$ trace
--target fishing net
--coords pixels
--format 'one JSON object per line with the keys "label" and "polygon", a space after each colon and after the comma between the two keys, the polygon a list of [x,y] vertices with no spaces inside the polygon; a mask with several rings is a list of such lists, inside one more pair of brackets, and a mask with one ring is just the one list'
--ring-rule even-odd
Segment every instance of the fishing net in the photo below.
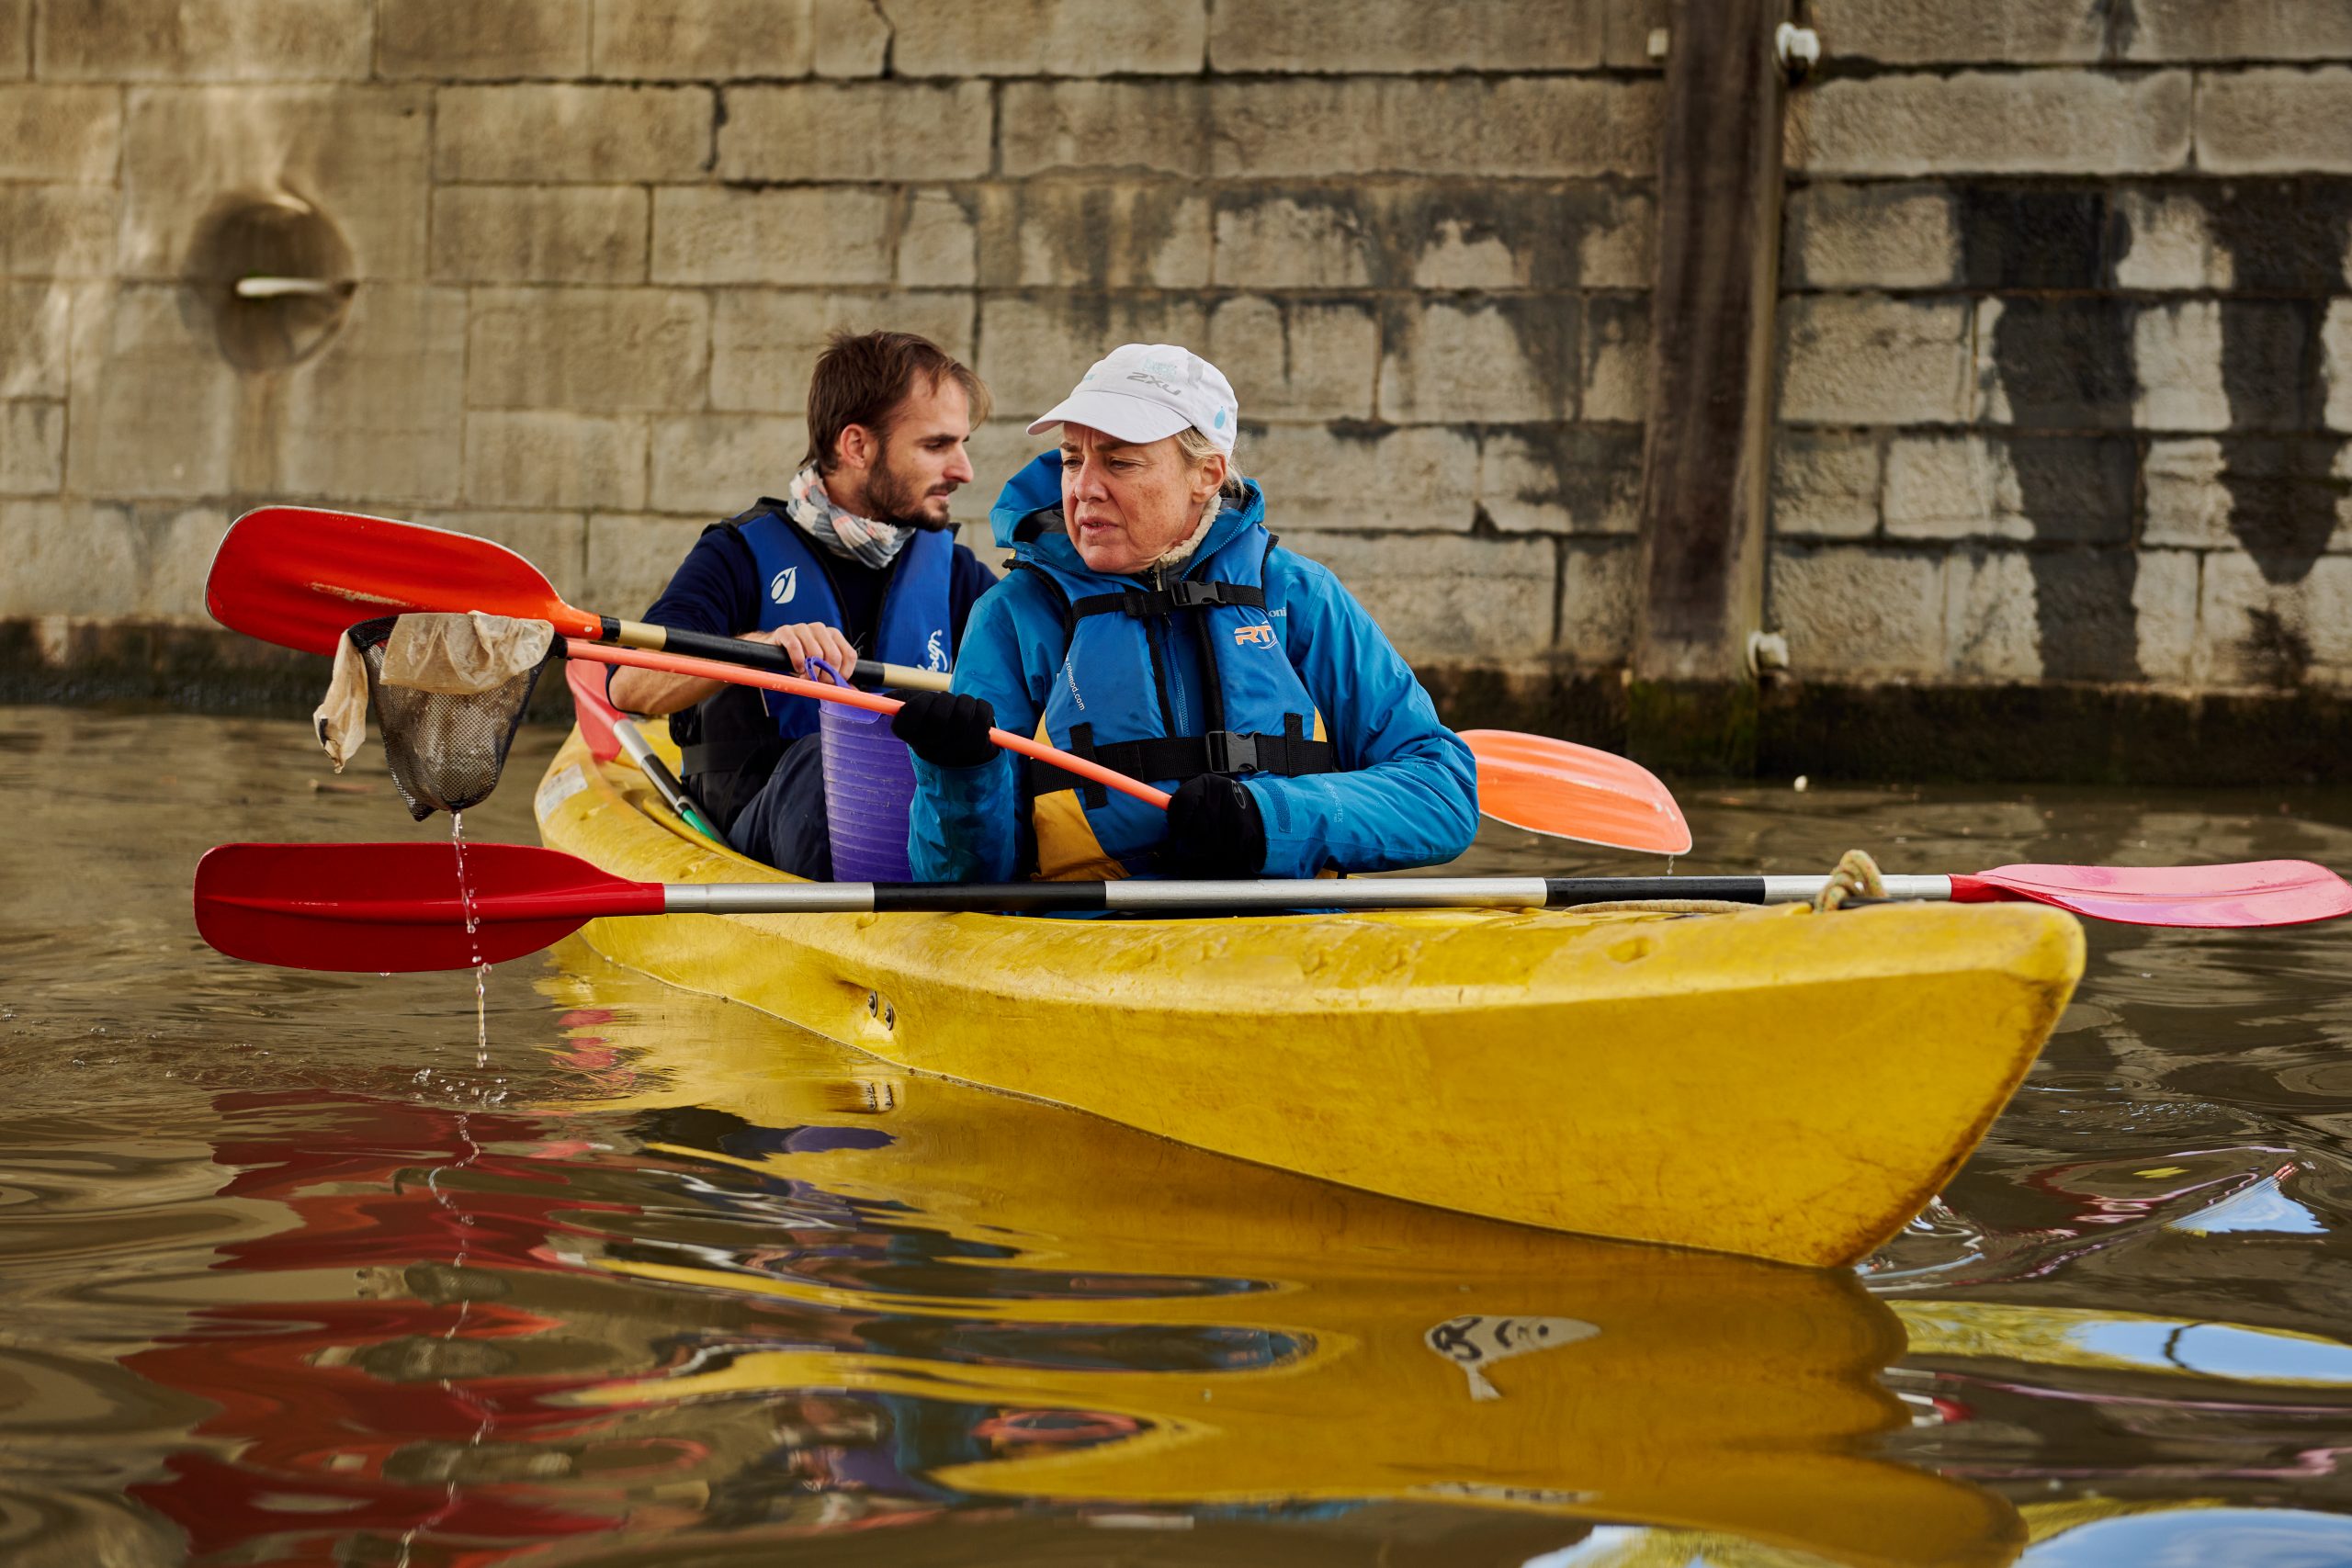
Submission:
{"label": "fishing net", "polygon": [[372,708],[395,785],[416,820],[437,809],[457,813],[478,804],[493,791],[533,691],[553,651],[553,628],[548,622],[470,615],[413,614],[369,621],[349,627],[338,650],[334,682],[314,717],[317,732],[338,773],[365,739],[367,716]]}

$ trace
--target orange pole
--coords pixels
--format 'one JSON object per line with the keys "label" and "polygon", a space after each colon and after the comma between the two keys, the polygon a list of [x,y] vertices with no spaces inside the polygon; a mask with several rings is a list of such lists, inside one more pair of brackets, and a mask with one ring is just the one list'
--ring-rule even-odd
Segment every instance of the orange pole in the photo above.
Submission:
{"label": "orange pole", "polygon": [[[895,714],[903,705],[900,701],[844,687],[687,656],[643,650],[566,637],[566,656],[608,664],[635,667],[766,689],[859,708],[883,715]],[[989,738],[996,746],[1042,761],[1164,810],[1170,801],[1169,794],[1094,762],[1010,731],[991,728]]]}

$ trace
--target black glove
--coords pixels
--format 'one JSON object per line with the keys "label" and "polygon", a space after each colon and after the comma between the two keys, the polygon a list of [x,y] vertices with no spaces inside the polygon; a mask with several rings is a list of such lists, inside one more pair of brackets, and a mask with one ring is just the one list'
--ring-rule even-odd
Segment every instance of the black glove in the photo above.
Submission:
{"label": "black glove", "polygon": [[910,693],[892,721],[892,732],[925,761],[941,767],[970,767],[991,761],[997,750],[987,733],[996,725],[992,706],[987,700],[968,695],[933,692]]}
{"label": "black glove", "polygon": [[1169,860],[1180,874],[1204,879],[1254,878],[1261,875],[1267,848],[1262,818],[1252,793],[1235,778],[1218,774],[1202,774],[1185,783],[1173,795],[1169,808]]}

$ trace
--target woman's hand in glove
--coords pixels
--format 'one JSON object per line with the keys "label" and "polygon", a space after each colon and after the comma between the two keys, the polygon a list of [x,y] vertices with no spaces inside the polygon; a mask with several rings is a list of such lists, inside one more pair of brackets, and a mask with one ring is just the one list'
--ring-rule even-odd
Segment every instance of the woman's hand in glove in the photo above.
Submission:
{"label": "woman's hand in glove", "polygon": [[964,694],[932,692],[910,693],[892,720],[892,732],[925,761],[937,766],[957,768],[975,766],[990,761],[998,750],[988,736],[996,722],[991,705],[984,699]]}
{"label": "woman's hand in glove", "polygon": [[1266,847],[1262,818],[1253,794],[1237,779],[1220,774],[1202,774],[1185,783],[1174,793],[1168,809],[1170,856],[1182,875],[1208,879],[1256,878],[1262,874]]}

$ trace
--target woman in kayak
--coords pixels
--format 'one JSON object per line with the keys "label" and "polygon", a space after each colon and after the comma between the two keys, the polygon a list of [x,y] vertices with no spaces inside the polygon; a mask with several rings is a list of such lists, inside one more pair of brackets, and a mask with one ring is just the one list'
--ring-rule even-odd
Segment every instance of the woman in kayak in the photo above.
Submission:
{"label": "woman in kayak", "polygon": [[[1011,479],[991,513],[998,544],[1013,551],[1015,569],[972,610],[949,694],[915,694],[893,722],[916,756],[909,849],[912,875],[930,882],[1140,876],[1288,877],[1430,865],[1456,858],[1470,843],[1477,820],[1475,762],[1377,625],[1323,565],[1274,545],[1260,488],[1232,468],[1238,407],[1227,379],[1208,362],[1173,344],[1127,344],[1096,363],[1069,397],[1028,427],[1034,435],[1060,426],[1061,442]],[[1166,812],[992,747],[992,725],[1031,735],[1174,793]]]}

